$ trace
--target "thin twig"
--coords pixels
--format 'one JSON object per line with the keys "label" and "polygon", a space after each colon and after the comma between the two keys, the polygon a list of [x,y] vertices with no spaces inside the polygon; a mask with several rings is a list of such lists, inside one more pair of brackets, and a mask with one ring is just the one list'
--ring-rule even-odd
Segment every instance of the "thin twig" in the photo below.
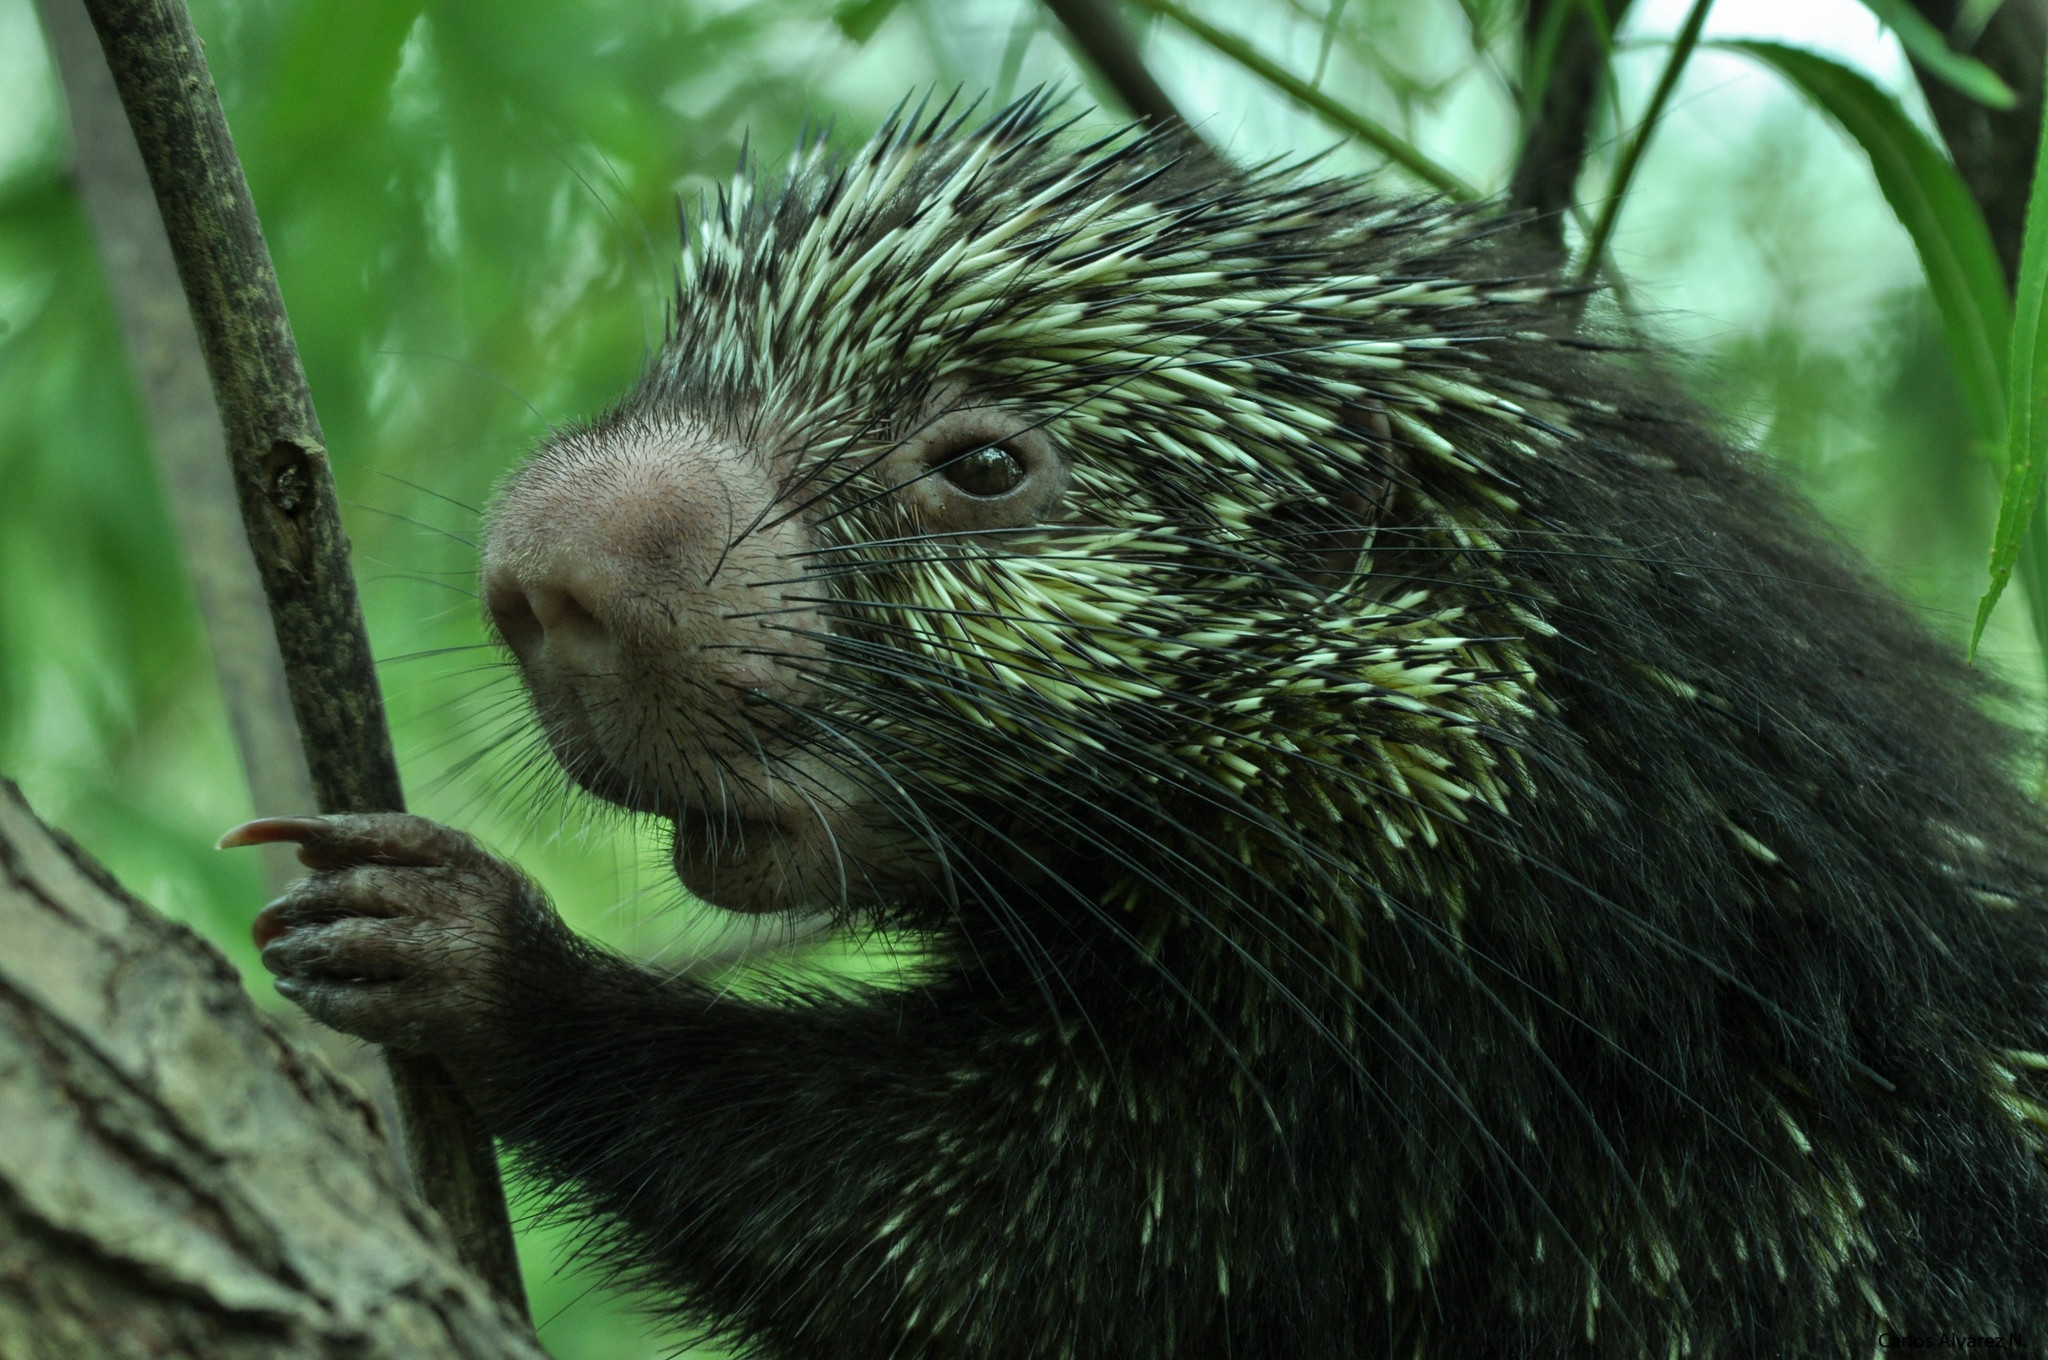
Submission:
{"label": "thin twig", "polygon": [[[71,178],[95,243],[134,378],[151,446],[214,660],[215,672],[254,808],[311,808],[314,799],[260,578],[244,538],[219,418],[204,359],[139,153],[88,15],[79,0],[38,0],[37,6],[64,92],[72,135]],[[265,888],[276,896],[302,871],[290,846],[262,846]]]}
{"label": "thin twig", "polygon": [[1695,0],[1678,35],[1642,119],[1624,149],[1600,213],[1588,241],[1578,274],[1581,281],[1590,281],[1596,276],[1638,164],[1696,44],[1714,0]]}
{"label": "thin twig", "polygon": [[1453,198],[1470,201],[1482,197],[1479,190],[1367,115],[1352,110],[1262,55],[1246,41],[1210,24],[1172,0],[1133,0],[1140,7],[1173,21],[1214,49],[1226,55],[1342,131],[1370,145],[1419,178]]}
{"label": "thin twig", "polygon": [[[245,527],[266,594],[315,793],[322,811],[399,811],[405,806],[323,440],[251,196],[183,0],[85,0],[149,175],[210,371]],[[524,1296],[493,1146],[438,1062],[388,1052],[409,1158],[423,1194],[448,1224],[462,1259],[524,1315]]]}
{"label": "thin twig", "polygon": [[998,109],[1007,106],[1011,101],[1026,52],[1038,34],[1041,26],[1037,5],[1028,1],[1019,10],[1002,53],[994,86],[993,103]]}
{"label": "thin twig", "polygon": [[1325,15],[1319,41],[1317,61],[1309,82],[1312,87],[1320,89],[1336,39],[1342,13],[1347,5],[1347,0],[1331,0]]}

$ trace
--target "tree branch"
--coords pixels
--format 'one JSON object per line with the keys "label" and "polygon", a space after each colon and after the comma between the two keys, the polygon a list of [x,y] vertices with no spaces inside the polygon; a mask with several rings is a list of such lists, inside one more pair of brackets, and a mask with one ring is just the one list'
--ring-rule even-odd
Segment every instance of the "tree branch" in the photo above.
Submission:
{"label": "tree branch", "polygon": [[1133,115],[1157,129],[1176,131],[1194,141],[1200,141],[1188,121],[1145,66],[1137,43],[1115,12],[1109,0],[1043,0],[1045,8],[1054,14],[1082,54],[1112,88]]}
{"label": "tree branch", "polygon": [[1166,18],[1321,117],[1347,135],[1360,139],[1424,182],[1458,200],[1474,200],[1483,196],[1478,190],[1373,119],[1339,103],[1317,87],[1262,55],[1252,43],[1212,24],[1174,0],[1134,0],[1144,9]]}
{"label": "tree branch", "polygon": [[[1608,77],[1610,41],[1633,0],[1531,0],[1525,13],[1523,38],[1524,124],[1522,143],[1507,189],[1508,206],[1532,213],[1526,229],[1530,239],[1555,256],[1563,258],[1565,214],[1577,203],[1576,186],[1582,173],[1597,106]],[[1604,4],[1605,34],[1588,7]]]}
{"label": "tree branch", "polygon": [[[86,0],[142,155],[210,370],[246,531],[265,588],[314,790],[324,811],[403,810],[403,796],[323,441],[254,206],[183,0]],[[389,1054],[408,1155],[426,1198],[443,1214],[471,1267],[523,1308],[523,1293],[494,1151],[443,1070],[431,1060]]]}

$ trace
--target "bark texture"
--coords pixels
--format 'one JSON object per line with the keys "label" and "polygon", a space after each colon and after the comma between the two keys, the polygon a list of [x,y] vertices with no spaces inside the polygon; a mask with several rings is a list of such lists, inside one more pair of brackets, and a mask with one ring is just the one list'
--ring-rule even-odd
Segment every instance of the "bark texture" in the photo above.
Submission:
{"label": "bark texture", "polygon": [[34,818],[15,786],[0,779],[0,1088],[0,1355],[9,1360],[242,1360],[246,1357],[347,1357],[351,1360],[546,1360],[522,1319],[458,1261],[450,1235],[390,1164],[372,1105],[254,1008],[231,969],[210,946],[126,893],[86,854]]}

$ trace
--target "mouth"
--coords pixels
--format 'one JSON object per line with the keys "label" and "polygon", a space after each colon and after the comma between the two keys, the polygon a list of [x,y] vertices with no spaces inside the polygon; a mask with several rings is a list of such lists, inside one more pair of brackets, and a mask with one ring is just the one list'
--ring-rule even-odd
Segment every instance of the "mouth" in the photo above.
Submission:
{"label": "mouth", "polygon": [[736,868],[767,853],[777,844],[788,845],[792,833],[778,818],[734,815],[711,817],[691,808],[670,821],[672,841],[670,858],[677,875],[686,880],[722,868]]}
{"label": "mouth", "polygon": [[739,815],[730,811],[723,817],[691,811],[672,821],[671,865],[679,881],[695,896],[727,912],[749,916],[843,911],[854,905],[855,888],[842,843],[842,829],[829,825],[815,809],[806,815],[781,817]]}
{"label": "mouth", "polygon": [[729,807],[721,814],[695,808],[672,820],[671,865],[680,883],[696,897],[734,914],[748,916],[777,914],[850,920],[882,908],[935,894],[946,876],[933,846],[887,809],[865,799],[829,797],[823,791],[783,807]]}
{"label": "mouth", "polygon": [[[562,721],[566,708],[557,705],[545,727],[558,760],[576,783],[598,798],[670,825],[669,862],[678,881],[695,897],[736,915],[853,916],[887,901],[922,893],[936,874],[932,849],[843,768],[802,747],[785,748],[771,740],[757,741],[751,749],[714,749],[703,742],[699,724],[679,724],[671,715],[647,725],[673,734],[675,740],[625,746],[591,724]],[[668,753],[659,762],[645,757],[648,747]]]}
{"label": "mouth", "polygon": [[[692,726],[656,718],[642,726],[658,735],[635,746],[587,721],[565,722],[559,710],[542,726],[559,767],[584,791],[623,810],[666,820],[676,828],[677,845],[740,843],[788,829],[810,812],[792,784],[806,773],[771,742],[757,739],[751,749],[708,744]],[[649,759],[648,748],[666,753],[664,758]]]}

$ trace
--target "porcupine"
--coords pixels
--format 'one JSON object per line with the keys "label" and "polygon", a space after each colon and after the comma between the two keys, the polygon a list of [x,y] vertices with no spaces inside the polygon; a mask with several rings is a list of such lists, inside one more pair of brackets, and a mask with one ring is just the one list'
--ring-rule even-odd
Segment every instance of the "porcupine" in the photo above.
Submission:
{"label": "porcupine", "polygon": [[460,833],[414,818],[271,819],[229,840],[297,839],[314,873],[258,920],[279,990],[336,1028],[440,1056],[536,1185],[589,1228],[608,1260],[751,1353],[792,1356],[1856,1355],[1917,1331],[2041,1338],[2048,1311],[2048,962],[2040,817],[2013,782],[2026,743],[1986,715],[1988,686],[1823,534],[1811,513],[1692,408],[1655,352],[1591,339],[1568,287],[1520,265],[1502,218],[1280,166],[1227,176],[1135,131],[1084,144],[1035,96],[986,120],[905,114],[850,155],[808,144],[780,178],[748,173],[696,222],[665,343],[614,410],[548,437],[489,512],[484,594],[566,776],[600,798],[672,823],[677,876],[735,911],[827,911],[916,935],[929,960],[910,984],[744,997],[636,965],[572,936],[527,879]]}

